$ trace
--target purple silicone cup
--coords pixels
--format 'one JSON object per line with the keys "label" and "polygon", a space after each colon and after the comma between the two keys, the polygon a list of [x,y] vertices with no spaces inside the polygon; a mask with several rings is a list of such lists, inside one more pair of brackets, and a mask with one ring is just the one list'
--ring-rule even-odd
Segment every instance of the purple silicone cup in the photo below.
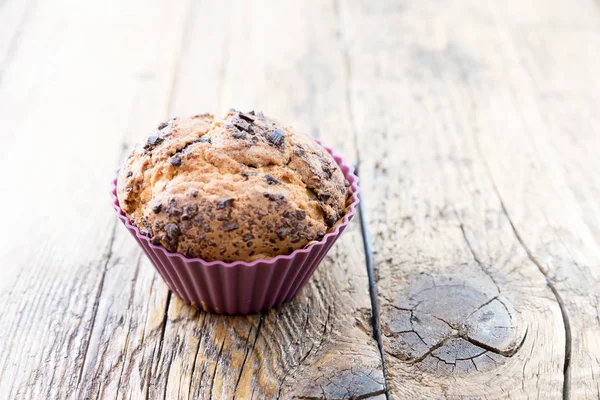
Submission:
{"label": "purple silicone cup", "polygon": [[188,258],[178,253],[170,253],[164,247],[155,245],[134,226],[130,222],[119,205],[116,193],[117,178],[113,179],[111,191],[113,206],[119,218],[147,255],[151,262],[171,291],[175,293],[185,302],[205,311],[222,314],[243,315],[267,310],[293,298],[308,281],[324,257],[356,213],[359,200],[358,178],[351,167],[329,147],[317,140],[333,157],[348,181],[352,192],[343,218],[320,241],[286,255],[280,255],[270,259],[263,259],[250,262],[238,261],[234,262],[208,261],[198,258]]}

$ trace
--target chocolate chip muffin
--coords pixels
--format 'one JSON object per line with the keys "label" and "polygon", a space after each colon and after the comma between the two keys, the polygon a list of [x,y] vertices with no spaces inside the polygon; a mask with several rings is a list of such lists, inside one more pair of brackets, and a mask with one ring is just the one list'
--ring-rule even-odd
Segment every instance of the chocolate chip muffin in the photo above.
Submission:
{"label": "chocolate chip muffin", "polygon": [[117,184],[117,195],[120,206],[131,222],[154,243],[190,258],[198,257],[208,261],[252,261],[290,253],[322,238],[344,214],[349,188],[342,172],[330,154],[311,138],[259,113],[230,110],[225,119],[217,119],[208,113],[187,118],[175,118],[160,124],[146,143],[135,148],[119,172]]}

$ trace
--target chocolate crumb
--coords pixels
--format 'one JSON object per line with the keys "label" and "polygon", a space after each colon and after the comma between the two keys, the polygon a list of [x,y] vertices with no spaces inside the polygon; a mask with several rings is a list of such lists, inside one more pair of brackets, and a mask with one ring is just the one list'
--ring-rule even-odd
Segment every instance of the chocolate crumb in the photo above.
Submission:
{"label": "chocolate crumb", "polygon": [[196,215],[198,210],[196,205],[187,205],[183,207],[183,211],[182,216],[181,215],[182,220],[187,220],[192,218]]}
{"label": "chocolate crumb", "polygon": [[238,131],[236,130],[231,132],[231,136],[237,139],[245,139],[246,137],[246,133],[242,131]]}
{"label": "chocolate crumb", "polygon": [[334,225],[337,220],[337,218],[335,216],[331,215],[326,218],[326,223],[329,228],[330,228]]}
{"label": "chocolate crumb", "polygon": [[234,198],[220,198],[222,199],[218,199],[216,203],[216,208],[219,209],[227,209],[231,208],[232,204],[233,204]]}
{"label": "chocolate crumb", "polygon": [[272,185],[280,184],[281,182],[271,175],[266,173],[264,177],[267,183],[267,184]]}
{"label": "chocolate crumb", "polygon": [[234,119],[232,122],[235,127],[243,131],[249,130],[248,129],[250,125],[247,121],[237,118],[239,119]]}
{"label": "chocolate crumb", "polygon": [[151,208],[154,213],[158,213],[160,212],[162,208],[162,204],[160,203],[154,203]]}
{"label": "chocolate crumb", "polygon": [[276,233],[280,240],[284,240],[289,231],[289,229],[285,227],[281,227],[276,230]]}
{"label": "chocolate crumb", "polygon": [[177,239],[180,235],[181,233],[180,229],[178,225],[173,223],[172,223],[165,225],[164,229],[166,233],[169,238]]}
{"label": "chocolate crumb", "polygon": [[170,164],[174,166],[179,166],[182,164],[182,160],[180,156],[181,155],[176,154],[169,158],[169,160]]}
{"label": "chocolate crumb", "polygon": [[331,194],[327,192],[322,192],[318,194],[318,199],[324,202],[326,202],[331,198]]}
{"label": "chocolate crumb", "polygon": [[163,122],[158,125],[157,129],[160,130],[161,130],[167,127],[169,123],[168,122],[168,121],[164,122]]}
{"label": "chocolate crumb", "polygon": [[247,181],[250,176],[256,176],[257,174],[257,172],[251,171],[243,171],[241,174]]}
{"label": "chocolate crumb", "polygon": [[238,229],[239,227],[239,225],[237,223],[233,222],[227,222],[223,223],[223,231],[226,232],[232,231]]}
{"label": "chocolate crumb", "polygon": [[249,113],[248,114],[240,113],[239,116],[240,118],[245,120],[246,121],[250,123],[253,123],[255,119],[256,119],[254,115]]}
{"label": "chocolate crumb", "polygon": [[276,146],[282,146],[285,142],[285,138],[283,133],[281,130],[275,129],[268,134],[267,139],[270,143]]}
{"label": "chocolate crumb", "polygon": [[134,174],[132,173],[134,172],[131,171],[127,172],[126,177],[128,178],[132,176]]}

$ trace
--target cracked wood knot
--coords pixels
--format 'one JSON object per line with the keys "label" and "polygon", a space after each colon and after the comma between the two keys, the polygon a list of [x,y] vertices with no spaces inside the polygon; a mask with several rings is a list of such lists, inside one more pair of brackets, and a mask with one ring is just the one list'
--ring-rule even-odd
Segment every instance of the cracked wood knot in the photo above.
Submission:
{"label": "cracked wood knot", "polygon": [[519,326],[514,309],[508,300],[497,293],[485,293],[476,288],[482,286],[451,277],[436,276],[430,280],[421,278],[399,292],[395,301],[384,305],[382,311],[382,331],[386,350],[388,354],[405,362],[415,364],[424,369],[444,373],[475,372],[492,368],[506,357],[512,357],[518,350],[526,337],[526,330]]}

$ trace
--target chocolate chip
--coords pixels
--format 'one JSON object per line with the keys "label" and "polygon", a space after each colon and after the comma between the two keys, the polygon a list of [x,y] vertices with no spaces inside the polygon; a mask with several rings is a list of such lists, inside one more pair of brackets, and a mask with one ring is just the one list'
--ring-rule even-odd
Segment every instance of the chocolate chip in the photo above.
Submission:
{"label": "chocolate chip", "polygon": [[326,223],[330,228],[334,225],[337,220],[337,218],[335,216],[331,215],[326,218]]}
{"label": "chocolate chip", "polygon": [[198,190],[195,190],[195,189],[191,191],[191,194],[195,199],[198,195]]}
{"label": "chocolate chip", "polygon": [[257,127],[253,125],[249,127],[248,132],[251,135],[255,135],[261,131]]}
{"label": "chocolate chip", "polygon": [[145,146],[144,144],[144,149],[147,150],[152,150],[154,147],[162,142],[163,142],[163,138],[157,135],[151,135],[147,140],[147,142]]}
{"label": "chocolate chip", "polygon": [[224,128],[227,129],[232,129],[235,127],[231,124],[228,123],[224,125]]}
{"label": "chocolate chip", "polygon": [[285,198],[285,196],[284,194],[280,194],[276,195],[268,192],[265,192],[263,193],[264,197],[265,197],[272,201],[277,201],[279,202]]}
{"label": "chocolate chip", "polygon": [[231,132],[231,136],[237,139],[245,139],[246,137],[246,133],[242,131],[238,131],[236,130]]}
{"label": "chocolate chip", "polygon": [[167,121],[165,122],[163,122],[158,125],[157,129],[160,130],[161,130],[168,126],[169,122]]}
{"label": "chocolate chip", "polygon": [[237,223],[233,222],[227,222],[223,223],[223,231],[226,232],[232,231],[238,229],[239,227],[239,225]]}
{"label": "chocolate chip", "polygon": [[306,217],[306,212],[303,210],[297,210],[296,209],[295,214],[296,219],[301,220],[305,219]]}
{"label": "chocolate chip", "polygon": [[276,129],[268,133],[267,139],[270,143],[276,146],[282,146],[285,142],[285,138],[283,132],[280,130]]}
{"label": "chocolate chip", "polygon": [[243,240],[246,242],[247,242],[253,239],[255,237],[251,234],[247,234],[243,236]]}
{"label": "chocolate chip", "polygon": [[276,233],[280,240],[284,240],[289,231],[289,229],[285,227],[281,227],[276,230]]}
{"label": "chocolate chip", "polygon": [[132,173],[134,172],[131,171],[127,172],[126,177],[128,178],[132,176],[134,174]]}
{"label": "chocolate chip", "polygon": [[237,128],[243,131],[249,130],[248,129],[250,125],[247,121],[237,118],[232,121],[233,125]]}
{"label": "chocolate chip", "polygon": [[317,234],[317,240],[321,240],[325,235],[325,233],[321,231],[318,231]]}
{"label": "chocolate chip", "polygon": [[297,155],[299,157],[304,157],[306,153],[305,152],[304,150],[300,149],[294,149],[293,151],[295,155]]}
{"label": "chocolate chip", "polygon": [[267,184],[272,185],[276,185],[282,183],[270,174],[265,174],[264,179],[266,180]]}
{"label": "chocolate chip", "polygon": [[154,203],[151,208],[154,213],[158,213],[160,212],[162,208],[162,204],[160,203]]}
{"label": "chocolate chip", "polygon": [[217,200],[216,204],[216,208],[219,209],[227,209],[231,208],[232,204],[233,204],[234,198],[221,198]]}
{"label": "chocolate chip", "polygon": [[319,201],[320,200],[326,202],[330,199],[332,195],[330,193],[326,192],[322,192],[318,194]]}
{"label": "chocolate chip", "polygon": [[255,144],[259,142],[259,140],[256,136],[252,136],[250,140],[252,144]]}
{"label": "chocolate chip", "polygon": [[221,254],[219,255],[223,255],[226,251],[226,248],[221,248],[219,253]]}
{"label": "chocolate chip", "polygon": [[166,213],[168,217],[178,218],[182,213],[181,209],[177,208],[177,203],[175,199],[170,199],[170,200],[165,210]]}
{"label": "chocolate chip", "polygon": [[257,174],[257,172],[251,171],[247,172],[249,171],[245,171],[241,173],[242,176],[246,178],[246,180],[247,180],[249,176],[256,176]]}
{"label": "chocolate chip", "polygon": [[207,137],[203,136],[199,138],[194,142],[207,143],[212,144],[212,141],[210,137]]}
{"label": "chocolate chip", "polygon": [[169,160],[170,164],[174,166],[179,166],[182,164],[182,160],[180,156],[181,155],[176,154],[169,158]]}
{"label": "chocolate chip", "polygon": [[179,237],[181,233],[180,229],[178,225],[173,223],[172,223],[165,225],[164,229],[166,233],[169,238],[175,239],[179,238]]}
{"label": "chocolate chip", "polygon": [[256,118],[253,114],[247,113],[249,114],[240,113],[239,116],[240,118],[245,120],[250,123],[253,123]]}
{"label": "chocolate chip", "polygon": [[274,251],[276,252],[280,250],[278,247],[274,247],[273,250]]}
{"label": "chocolate chip", "polygon": [[187,220],[193,218],[197,213],[198,209],[196,205],[187,205],[183,207],[182,220]]}
{"label": "chocolate chip", "polygon": [[247,114],[254,116],[255,115],[255,111],[253,110],[249,111]]}
{"label": "chocolate chip", "polygon": [[147,229],[142,228],[141,230],[140,228],[140,233],[145,236],[150,237],[152,236],[152,231]]}

